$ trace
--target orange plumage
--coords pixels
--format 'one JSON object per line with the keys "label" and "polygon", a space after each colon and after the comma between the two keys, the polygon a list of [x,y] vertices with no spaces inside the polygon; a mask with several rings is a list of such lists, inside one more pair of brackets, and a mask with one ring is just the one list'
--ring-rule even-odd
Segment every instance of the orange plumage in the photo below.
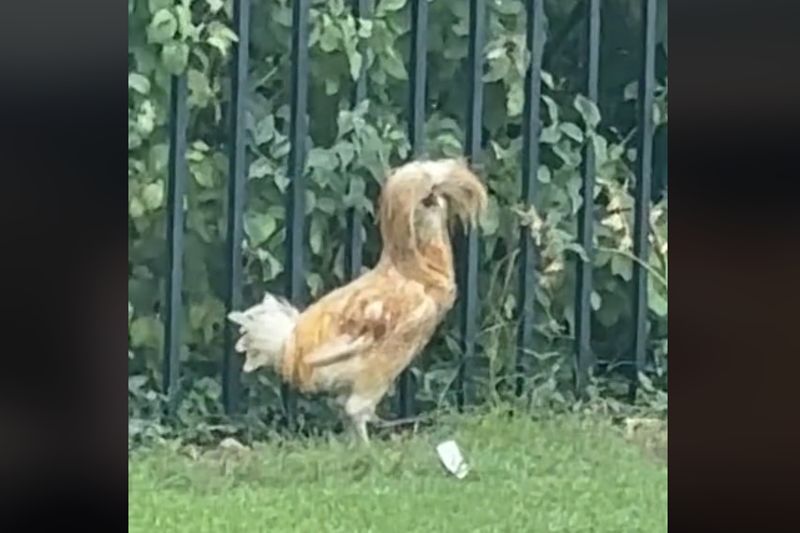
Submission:
{"label": "orange plumage", "polygon": [[456,215],[466,224],[474,224],[487,202],[487,190],[462,159],[446,159],[433,161],[412,162],[395,169],[385,180],[379,202],[380,230],[383,246],[379,261],[373,269],[346,285],[332,291],[301,312],[284,300],[267,293],[262,302],[243,312],[233,311],[228,318],[240,326],[241,336],[236,345],[237,351],[245,353],[244,372],[250,372],[262,366],[274,367],[284,381],[305,392],[328,392],[336,395],[360,437],[368,441],[366,423],[378,421],[374,410],[394,381],[430,341],[435,329],[455,303],[456,289],[452,250],[448,229],[449,214]]}

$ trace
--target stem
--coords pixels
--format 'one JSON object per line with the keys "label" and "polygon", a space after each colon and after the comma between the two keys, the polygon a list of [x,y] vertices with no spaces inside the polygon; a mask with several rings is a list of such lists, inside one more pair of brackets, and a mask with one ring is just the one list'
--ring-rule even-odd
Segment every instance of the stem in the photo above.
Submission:
{"label": "stem", "polygon": [[667,289],[667,279],[651,266],[640,258],[634,255],[633,253],[613,248],[598,246],[597,250],[624,256],[639,264],[644,268],[662,284]]}

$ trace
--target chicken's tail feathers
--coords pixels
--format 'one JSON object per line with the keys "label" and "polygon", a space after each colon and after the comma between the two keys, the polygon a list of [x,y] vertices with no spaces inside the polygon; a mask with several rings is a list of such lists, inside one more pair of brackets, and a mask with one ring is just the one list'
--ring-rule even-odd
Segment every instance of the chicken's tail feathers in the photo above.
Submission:
{"label": "chicken's tail feathers", "polygon": [[267,292],[261,302],[243,311],[231,311],[227,317],[229,321],[238,325],[240,336],[235,345],[235,351],[245,354],[246,360],[243,368],[244,372],[250,372],[261,366],[270,365],[275,365],[281,360],[285,342],[293,330],[300,313],[298,309],[286,300],[271,294]]}

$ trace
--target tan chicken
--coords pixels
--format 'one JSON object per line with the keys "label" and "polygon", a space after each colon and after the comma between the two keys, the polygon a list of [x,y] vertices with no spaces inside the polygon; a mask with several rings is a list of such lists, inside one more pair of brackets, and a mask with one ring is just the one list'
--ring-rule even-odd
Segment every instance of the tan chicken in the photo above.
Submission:
{"label": "tan chicken", "polygon": [[398,376],[424,348],[456,299],[456,285],[448,223],[454,214],[466,225],[474,225],[487,202],[487,190],[462,159],[446,159],[404,164],[386,177],[379,200],[379,223],[383,246],[380,258],[375,267],[350,283],[330,292],[301,312],[284,299],[266,293],[262,302],[244,311],[232,311],[227,318],[240,326],[241,336],[234,347],[245,354],[243,372],[251,372],[261,367],[273,367],[283,380],[303,392],[326,392],[334,394],[352,423],[357,435],[368,442],[367,422],[380,422],[375,413],[376,407]]}

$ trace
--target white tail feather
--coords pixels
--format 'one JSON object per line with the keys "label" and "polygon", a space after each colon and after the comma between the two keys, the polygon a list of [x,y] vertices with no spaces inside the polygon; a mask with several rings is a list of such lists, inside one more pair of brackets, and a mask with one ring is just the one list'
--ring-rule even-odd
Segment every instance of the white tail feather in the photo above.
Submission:
{"label": "white tail feather", "polygon": [[244,311],[233,311],[228,314],[228,320],[240,326],[241,337],[236,341],[235,350],[246,355],[243,371],[250,372],[262,366],[277,364],[281,359],[285,342],[292,331],[299,315],[299,311],[286,300],[266,293],[261,303],[255,305]]}

